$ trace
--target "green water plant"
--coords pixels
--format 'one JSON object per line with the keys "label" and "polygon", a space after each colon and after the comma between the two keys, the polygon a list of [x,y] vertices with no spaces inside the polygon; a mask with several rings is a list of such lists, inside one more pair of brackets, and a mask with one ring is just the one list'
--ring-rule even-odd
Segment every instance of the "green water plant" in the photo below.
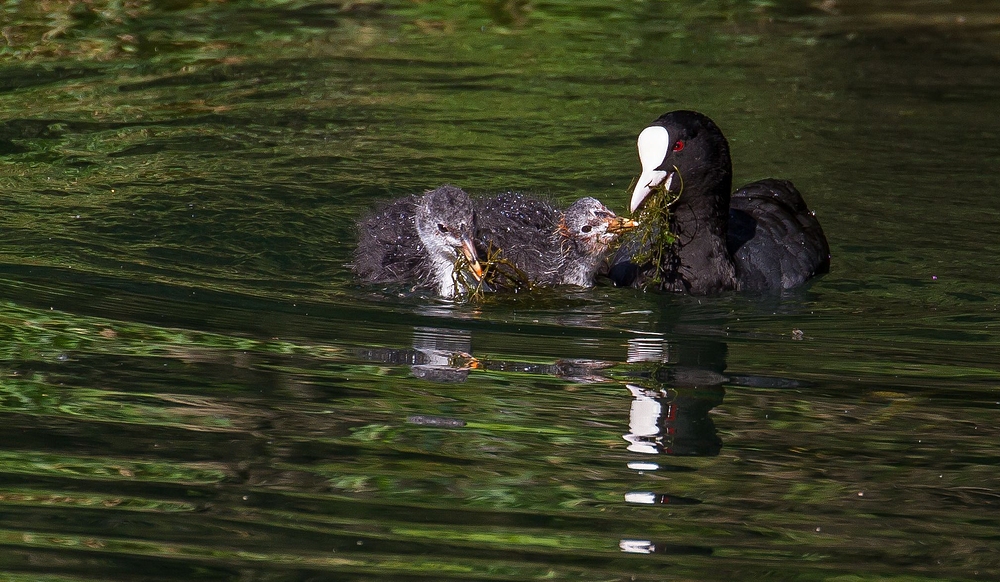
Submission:
{"label": "green water plant", "polygon": [[[638,252],[630,259],[638,265],[650,265],[653,270],[649,280],[652,285],[657,286],[664,282],[668,255],[673,252],[674,245],[677,241],[677,237],[670,227],[672,208],[683,192],[684,184],[679,168],[673,166],[680,186],[674,191],[667,190],[666,184],[659,185],[647,196],[642,205],[633,216],[638,225],[631,240],[638,242]],[[635,186],[634,179],[628,191],[631,192]]]}
{"label": "green water plant", "polygon": [[471,301],[476,301],[484,299],[487,292],[500,289],[518,292],[530,292],[535,286],[527,274],[508,259],[503,256],[503,250],[490,242],[483,257],[479,262],[482,270],[482,275],[477,279],[469,276],[473,268],[464,254],[459,253],[456,259],[453,272],[453,279],[455,287],[455,296],[462,296]]}

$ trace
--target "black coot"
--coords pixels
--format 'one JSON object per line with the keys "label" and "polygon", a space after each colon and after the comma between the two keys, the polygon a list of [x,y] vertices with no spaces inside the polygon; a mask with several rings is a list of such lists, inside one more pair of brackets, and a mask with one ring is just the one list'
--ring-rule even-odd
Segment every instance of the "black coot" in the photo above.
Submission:
{"label": "black coot", "polygon": [[548,202],[513,192],[509,192],[476,201],[476,238],[481,257],[492,248],[502,250],[500,257],[509,261],[526,275],[531,284],[539,286],[572,285],[586,287],[593,285],[595,275],[604,259],[609,245],[620,231],[635,225],[632,221],[620,219],[595,198],[582,198],[562,212]]}
{"label": "black coot", "polygon": [[642,173],[632,195],[630,209],[635,213],[659,187],[679,195],[670,207],[669,229],[677,240],[661,253],[660,265],[637,262],[636,257],[650,255],[638,232],[630,233],[613,257],[608,275],[616,285],[642,287],[653,285],[662,290],[699,294],[710,294],[730,290],[773,292],[794,288],[816,275],[828,272],[830,256],[828,244],[820,224],[791,183],[783,180],[767,179],[751,183],[731,194],[732,168],[727,141],[715,123],[703,114],[682,110],[664,114],[639,134],[638,145]]}
{"label": "black coot", "polygon": [[[435,290],[441,297],[453,297],[457,288],[455,277],[481,276],[481,271],[473,241],[474,227],[474,212],[472,203],[467,193],[457,187],[446,185],[421,195],[413,196],[393,201],[359,223],[358,244],[351,268],[366,283],[404,283]],[[455,274],[455,263],[460,254],[464,254],[471,272]]]}

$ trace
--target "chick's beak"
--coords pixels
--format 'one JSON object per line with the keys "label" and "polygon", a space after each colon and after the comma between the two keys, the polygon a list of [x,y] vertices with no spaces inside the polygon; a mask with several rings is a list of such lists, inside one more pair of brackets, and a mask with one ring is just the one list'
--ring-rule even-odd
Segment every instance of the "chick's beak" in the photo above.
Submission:
{"label": "chick's beak", "polygon": [[482,279],[482,269],[472,240],[464,236],[461,241],[461,249],[477,281]]}
{"label": "chick's beak", "polygon": [[607,232],[617,234],[629,229],[638,227],[639,223],[634,220],[616,216],[608,221]]}

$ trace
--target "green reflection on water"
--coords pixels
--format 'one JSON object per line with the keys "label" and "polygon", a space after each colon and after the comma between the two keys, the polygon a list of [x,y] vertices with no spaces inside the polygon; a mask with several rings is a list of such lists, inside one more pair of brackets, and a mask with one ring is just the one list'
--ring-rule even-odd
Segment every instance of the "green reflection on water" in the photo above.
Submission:
{"label": "green reflection on water", "polygon": [[[851,2],[653,2],[75,2],[7,3],[0,56],[0,263],[0,355],[3,577],[13,579],[118,578],[122,572],[161,572],[160,579],[338,576],[344,579],[705,579],[902,580],[995,578],[996,308],[995,188],[996,18],[989,3]],[[361,289],[346,272],[355,219],[378,201],[451,181],[478,193],[521,187],[564,201],[595,194],[619,211],[636,164],[633,137],[647,121],[675,106],[705,109],[723,125],[732,142],[738,180],[774,175],[793,178],[819,214],[834,246],[834,271],[806,292],[781,300],[668,298],[606,288],[451,306],[402,289]],[[670,404],[695,402],[723,447],[714,456],[637,455],[626,450],[632,400],[623,383],[671,391]],[[417,326],[469,337],[465,350],[483,363],[461,382],[437,384],[414,377]],[[626,344],[637,337],[662,339],[665,362],[626,363]],[[660,553],[623,555],[621,540],[648,540]],[[564,372],[578,358],[605,361],[582,378]],[[628,505],[625,494],[662,495],[673,504]],[[636,459],[661,463],[657,471],[627,469]],[[449,428],[411,420],[441,418]]]}
{"label": "green reflection on water", "polygon": [[26,473],[38,476],[56,475],[73,478],[99,479],[124,477],[129,479],[153,481],[171,481],[197,483],[214,482],[222,477],[222,472],[203,469],[195,469],[185,470],[181,467],[146,463],[137,463],[133,461],[122,462],[112,460],[73,458],[60,456],[17,453],[0,455],[0,468],[5,472]]}

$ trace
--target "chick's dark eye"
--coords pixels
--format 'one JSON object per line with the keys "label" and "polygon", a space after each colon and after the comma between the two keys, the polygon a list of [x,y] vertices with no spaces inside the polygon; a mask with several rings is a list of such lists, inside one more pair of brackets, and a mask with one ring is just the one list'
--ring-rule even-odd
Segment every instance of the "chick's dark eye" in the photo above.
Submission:
{"label": "chick's dark eye", "polygon": [[585,233],[587,233],[591,232],[592,228],[590,225],[585,225],[581,227],[581,231]]}
{"label": "chick's dark eye", "polygon": [[678,140],[674,145],[672,149],[673,152],[678,152],[684,149],[686,143],[682,140]]}
{"label": "chick's dark eye", "polygon": [[448,228],[443,224],[438,224],[437,226],[440,233],[445,234],[449,232]]}

